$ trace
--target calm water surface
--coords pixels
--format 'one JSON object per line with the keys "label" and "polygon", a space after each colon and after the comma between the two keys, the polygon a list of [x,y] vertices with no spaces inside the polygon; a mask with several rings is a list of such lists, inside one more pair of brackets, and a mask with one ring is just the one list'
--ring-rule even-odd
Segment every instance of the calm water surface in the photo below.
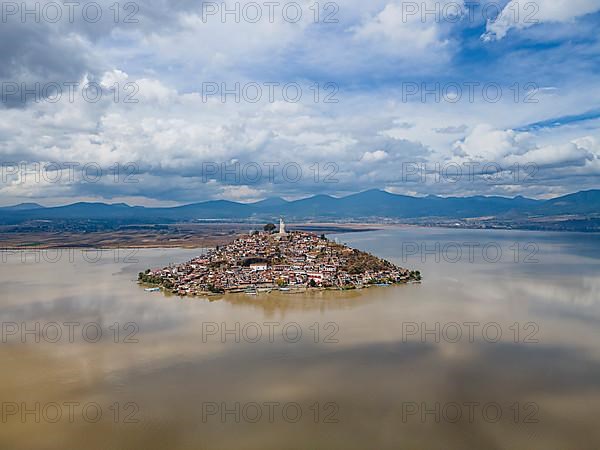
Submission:
{"label": "calm water surface", "polygon": [[1,299],[0,448],[4,450],[215,449],[600,449],[600,235],[577,234],[392,228],[380,231],[331,236],[342,242],[423,272],[423,284],[326,293],[240,295],[209,301],[146,292],[134,282],[139,271],[189,259],[199,251],[158,249],[83,255],[80,251],[46,252],[36,262],[35,255],[3,254],[0,266]]}

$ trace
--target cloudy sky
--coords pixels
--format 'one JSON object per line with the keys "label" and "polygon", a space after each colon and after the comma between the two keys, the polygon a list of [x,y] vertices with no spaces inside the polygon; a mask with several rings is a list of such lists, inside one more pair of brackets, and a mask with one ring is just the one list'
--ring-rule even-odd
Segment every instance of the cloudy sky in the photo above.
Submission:
{"label": "cloudy sky", "polygon": [[341,195],[374,188],[410,195],[495,195],[545,198],[600,186],[600,0],[505,0],[498,2],[360,0],[273,2],[205,2],[186,0],[149,0],[116,3],[112,0],[72,4],[59,2],[2,2],[0,30],[0,172],[0,206],[31,201],[50,206],[79,201],[123,202],[145,205],[170,205],[214,199],[253,201],[278,195],[289,199],[318,194]]}

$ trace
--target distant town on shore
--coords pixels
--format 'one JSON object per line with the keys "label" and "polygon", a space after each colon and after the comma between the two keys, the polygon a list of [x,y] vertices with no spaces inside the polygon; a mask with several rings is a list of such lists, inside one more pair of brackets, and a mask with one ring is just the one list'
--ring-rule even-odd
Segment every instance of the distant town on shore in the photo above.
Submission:
{"label": "distant town on shore", "polygon": [[323,235],[299,231],[287,232],[281,218],[278,232],[274,224],[267,224],[262,232],[257,231],[240,237],[228,245],[221,246],[183,264],[145,271],[139,274],[139,282],[150,285],[148,291],[164,289],[179,295],[215,295],[231,292],[243,292],[254,295],[261,291],[279,290],[284,291],[314,289],[356,289],[375,285],[386,286],[393,284],[421,281],[421,273],[399,267],[383,259],[329,240]]}

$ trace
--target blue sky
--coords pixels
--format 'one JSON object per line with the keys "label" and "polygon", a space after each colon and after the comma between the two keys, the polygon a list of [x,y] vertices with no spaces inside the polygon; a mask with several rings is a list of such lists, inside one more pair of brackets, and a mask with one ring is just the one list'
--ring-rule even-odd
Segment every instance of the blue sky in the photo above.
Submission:
{"label": "blue sky", "polygon": [[[270,21],[267,6],[257,1],[263,16],[254,22],[240,12],[254,6],[239,1],[240,17],[219,15],[226,3],[152,0],[120,6],[118,21],[109,2],[100,2],[103,18],[93,23],[76,10],[72,22],[66,13],[56,23],[5,13],[0,31],[2,99],[0,107],[0,205],[31,201],[49,205],[85,200],[151,205],[169,205],[213,199],[253,201],[272,196],[295,198],[324,193],[338,195],[375,188],[411,195],[521,195],[544,198],[600,186],[600,116],[597,100],[600,96],[600,0],[557,0],[478,2],[420,0],[416,3],[388,0],[328,2],[281,2]],[[81,90],[87,82],[102,88],[102,98],[95,102],[86,101]],[[58,101],[49,101],[46,87],[57,84],[65,90]],[[78,83],[73,100],[68,98],[65,83]],[[283,15],[283,11],[303,11],[299,21]],[[222,87],[235,91],[238,83],[240,95],[221,96]],[[22,97],[23,88],[34,89],[39,82],[38,93]],[[499,173],[490,178],[490,166]],[[226,2],[229,11],[237,2]],[[118,86],[118,98],[110,91]]]}

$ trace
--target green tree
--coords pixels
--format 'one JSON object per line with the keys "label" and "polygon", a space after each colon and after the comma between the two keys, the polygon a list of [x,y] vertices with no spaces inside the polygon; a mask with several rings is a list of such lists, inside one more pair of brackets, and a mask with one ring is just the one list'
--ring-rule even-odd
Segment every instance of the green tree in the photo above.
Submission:
{"label": "green tree", "polygon": [[273,232],[276,228],[275,224],[271,223],[267,223],[263,228],[265,232],[269,232],[269,233]]}

